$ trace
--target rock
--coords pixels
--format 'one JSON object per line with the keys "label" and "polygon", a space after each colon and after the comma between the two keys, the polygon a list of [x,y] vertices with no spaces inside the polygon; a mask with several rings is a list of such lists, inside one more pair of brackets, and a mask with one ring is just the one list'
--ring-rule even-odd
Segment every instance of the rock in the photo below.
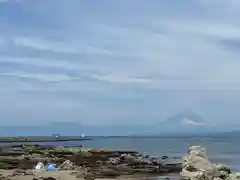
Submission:
{"label": "rock", "polygon": [[143,156],[134,156],[130,154],[123,154],[120,156],[120,160],[125,161],[126,161],[128,165],[147,165],[152,164],[151,160],[150,158],[146,158]]}
{"label": "rock", "polygon": [[204,149],[200,146],[190,146],[188,149],[188,153],[191,151],[202,151]]}
{"label": "rock", "polygon": [[166,172],[171,173],[177,173],[181,172],[182,168],[182,164],[181,163],[178,163],[174,164],[164,164],[160,167],[163,169],[164,168]]}
{"label": "rock", "polygon": [[94,180],[96,178],[92,175],[88,174],[84,177],[84,180]]}
{"label": "rock", "polygon": [[35,177],[31,180],[58,180],[56,178],[52,177],[38,177],[40,178]]}
{"label": "rock", "polygon": [[216,171],[223,171],[228,173],[229,175],[231,172],[230,167],[227,166],[222,164],[216,164],[215,167]]}
{"label": "rock", "polygon": [[212,178],[208,178],[205,172],[201,171],[190,172],[185,170],[184,169],[181,173],[180,171],[180,179],[183,180],[209,180]]}
{"label": "rock", "polygon": [[75,168],[75,170],[70,172],[70,175],[75,175],[76,178],[83,178],[86,174],[86,170],[83,168]]}
{"label": "rock", "polygon": [[74,164],[69,160],[64,161],[59,167],[59,170],[70,170],[74,169]]}
{"label": "rock", "polygon": [[171,180],[171,178],[167,177],[165,178],[163,179],[165,180]]}
{"label": "rock", "polygon": [[201,146],[191,146],[188,150],[188,154],[191,155],[198,156],[204,158],[208,159],[206,158],[208,158],[206,152],[206,150],[205,149],[200,147]]}
{"label": "rock", "polygon": [[109,177],[113,178],[114,177],[115,178],[121,175],[122,174],[118,171],[111,169],[107,168],[103,168],[100,172],[100,174],[96,176],[99,177]]}
{"label": "rock", "polygon": [[166,160],[164,159],[168,159],[168,156],[162,156],[161,159]]}
{"label": "rock", "polygon": [[114,158],[109,158],[108,163],[113,164],[111,165],[116,165],[120,163],[120,158],[118,157]]}
{"label": "rock", "polygon": [[148,154],[144,154],[143,157],[145,158],[149,158],[149,155]]}
{"label": "rock", "polygon": [[[84,179],[85,180],[94,180],[95,179],[95,175],[90,171],[86,171],[88,172],[85,172],[83,177]],[[77,176],[76,175],[76,177],[77,177]]]}
{"label": "rock", "polygon": [[20,169],[18,169],[14,171],[11,176],[21,176],[32,175],[35,174],[31,171],[24,170]]}
{"label": "rock", "polygon": [[196,171],[215,171],[215,169],[213,165],[209,160],[202,157],[201,157],[194,155],[190,155],[184,158],[184,160],[183,165],[182,165],[184,169],[185,169],[191,172]]}
{"label": "rock", "polygon": [[222,180],[222,179],[218,177],[214,177],[213,180]]}
{"label": "rock", "polygon": [[76,173],[75,176],[77,178],[83,178],[85,176],[81,173]]}
{"label": "rock", "polygon": [[208,159],[205,149],[200,147],[201,146],[191,146],[188,151],[188,155],[184,157],[184,160],[182,166],[182,170],[180,174],[181,178],[181,179],[194,180],[213,180],[214,177],[216,172],[216,168]]}
{"label": "rock", "polygon": [[[59,147],[36,145],[22,145],[12,146],[10,145],[6,147],[2,146],[0,149],[0,169],[22,169],[23,171],[19,171],[14,172],[15,176],[22,175],[26,174],[26,170],[30,170],[32,171],[38,162],[42,162],[44,164],[55,163],[60,170],[70,170],[74,169],[74,171],[78,172],[78,168],[82,167],[91,169],[91,173],[90,172],[86,173],[89,175],[85,178],[90,178],[90,174],[101,176],[112,177],[116,177],[120,175],[127,175],[136,173],[143,174],[162,174],[168,172],[179,172],[180,165],[174,162],[173,163],[169,163],[170,158],[165,157],[167,156],[153,158],[148,155],[139,153],[135,151],[122,150],[122,151],[103,149],[95,149]],[[82,176],[83,172],[75,173],[76,176]],[[34,175],[38,172],[34,170]],[[45,168],[41,170],[45,170]]]}
{"label": "rock", "polygon": [[215,174],[216,179],[217,178],[224,179],[228,177],[229,173],[225,171],[216,171]]}
{"label": "rock", "polygon": [[0,175],[0,180],[6,180],[9,179],[1,174]]}
{"label": "rock", "polygon": [[240,180],[240,173],[238,172],[239,173],[235,173],[229,174],[229,176],[225,179],[228,180]]}
{"label": "rock", "polygon": [[41,179],[43,180],[58,180],[56,178],[50,177],[46,177],[46,178]]}
{"label": "rock", "polygon": [[219,164],[214,165],[209,161],[205,150],[199,146],[191,146],[188,151],[188,155],[184,157],[184,161],[182,165],[182,171],[180,172],[180,176],[182,180],[240,180],[240,173],[231,173],[231,171],[229,167],[225,165]]}
{"label": "rock", "polygon": [[215,171],[215,176],[216,178],[225,179],[228,177],[231,172],[230,168],[228,166],[220,164],[216,164],[215,167],[216,173]]}

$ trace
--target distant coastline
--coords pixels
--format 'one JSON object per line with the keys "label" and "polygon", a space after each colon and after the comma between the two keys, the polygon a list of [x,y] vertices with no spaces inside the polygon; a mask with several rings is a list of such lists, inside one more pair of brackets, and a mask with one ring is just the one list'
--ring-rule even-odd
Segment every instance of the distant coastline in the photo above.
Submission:
{"label": "distant coastline", "polygon": [[240,131],[232,131],[230,132],[219,132],[205,133],[199,134],[185,133],[165,134],[149,134],[129,135],[111,135],[105,136],[107,135],[101,136],[102,135],[98,136],[97,135],[93,136],[87,136],[83,137],[75,136],[62,136],[55,138],[57,137],[49,136],[25,136],[5,137],[0,137],[0,143],[3,142],[48,142],[67,141],[79,141],[90,140],[98,138],[104,139],[117,138],[228,138],[230,137],[235,138],[233,137],[239,138],[240,136]]}
{"label": "distant coastline", "polygon": [[91,140],[90,138],[86,138],[72,137],[1,137],[0,139],[0,143],[15,143],[20,142],[18,143],[31,142],[59,142],[74,141],[78,141]]}

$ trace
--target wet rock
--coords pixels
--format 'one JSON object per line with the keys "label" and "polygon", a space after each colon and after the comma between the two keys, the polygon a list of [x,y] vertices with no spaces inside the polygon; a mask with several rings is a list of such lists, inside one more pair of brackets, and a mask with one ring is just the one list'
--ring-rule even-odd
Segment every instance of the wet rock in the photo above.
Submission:
{"label": "wet rock", "polygon": [[224,179],[228,177],[229,173],[225,171],[216,171],[215,176],[215,177],[219,178]]}
{"label": "wet rock", "polygon": [[163,169],[164,167],[165,171],[165,172],[172,173],[177,173],[181,172],[182,168],[182,164],[180,163],[177,163],[173,164],[165,164],[161,166],[159,166]]}
{"label": "wet rock", "polygon": [[33,175],[33,173],[34,172],[25,170],[19,169],[18,169],[14,171],[11,176],[20,176]]}
{"label": "wet rock", "polygon": [[222,164],[216,164],[215,167],[216,171],[221,171],[225,172],[229,174],[231,173],[230,167],[227,166]]}
{"label": "wet rock", "polygon": [[52,177],[45,177],[40,180],[58,180],[56,178]]}
{"label": "wet rock", "polygon": [[95,178],[93,174],[86,174],[88,175],[84,176],[84,180],[94,180]]}
{"label": "wet rock", "polygon": [[113,164],[111,165],[116,165],[120,163],[120,158],[118,157],[114,158],[109,158],[108,163]]}
{"label": "wet rock", "polygon": [[129,165],[146,165],[151,164],[151,159],[147,158],[146,158],[143,156],[137,156],[137,157],[130,154],[122,154],[120,157],[120,161],[121,159],[124,163],[124,161]]}
{"label": "wet rock", "polygon": [[166,160],[164,159],[168,159],[168,156],[162,156],[161,159]]}
{"label": "wet rock", "polygon": [[74,169],[74,164],[69,160],[64,161],[59,167],[59,170],[70,170]]}
{"label": "wet rock", "polygon": [[239,173],[235,173],[229,174],[229,176],[225,179],[228,180],[240,180],[240,173],[238,172]]}
{"label": "wet rock", "polygon": [[31,180],[58,180],[56,178],[52,177],[35,177]]}
{"label": "wet rock", "polygon": [[[62,147],[51,147],[36,145],[25,145],[13,147],[12,146],[6,147],[0,147],[0,153],[7,155],[5,156],[0,156],[0,168],[5,169],[21,169],[25,171],[20,172],[16,172],[16,176],[25,173],[27,169],[31,170],[35,167],[38,162],[43,162],[44,165],[51,163],[57,164],[60,170],[73,170],[78,171],[77,168],[82,167],[88,167],[94,175],[103,176],[116,177],[120,175],[126,175],[138,173],[152,174],[154,173],[159,174],[169,172],[179,172],[179,168],[178,163],[166,163],[171,158],[164,159],[164,160],[160,157],[152,157],[138,153],[135,151],[118,151],[103,149],[98,150],[96,149],[87,149]],[[75,174],[84,174],[81,170],[80,172]],[[7,156],[10,154],[12,156]]]}
{"label": "wet rock", "polygon": [[103,167],[99,173],[97,174],[96,175],[97,178],[107,178],[112,177],[110,178],[115,178],[121,175],[122,174],[118,171],[112,169],[106,168],[108,167]]}
{"label": "wet rock", "polygon": [[214,177],[213,180],[222,180],[222,178],[216,177]]}

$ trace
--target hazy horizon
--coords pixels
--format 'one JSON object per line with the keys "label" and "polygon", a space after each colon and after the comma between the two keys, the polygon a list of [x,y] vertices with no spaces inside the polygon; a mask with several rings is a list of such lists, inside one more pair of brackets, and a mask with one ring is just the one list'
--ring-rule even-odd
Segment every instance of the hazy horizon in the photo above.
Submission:
{"label": "hazy horizon", "polygon": [[236,127],[240,127],[232,124],[225,125],[217,124],[219,125],[211,124],[207,123],[202,117],[197,114],[193,112],[181,112],[170,117],[164,120],[154,124],[149,123],[141,124],[142,123],[134,124],[116,124],[118,123],[110,124],[82,124],[78,122],[51,122],[47,124],[42,124],[44,123],[34,125],[30,124],[26,125],[10,125],[6,126],[2,125],[0,127],[0,136],[4,137],[11,136],[50,136],[53,134],[60,134],[63,136],[79,136],[84,133],[87,136],[158,136],[166,136],[170,137],[175,136],[188,136],[213,137],[217,136],[221,137],[227,135],[221,133],[237,131],[237,134],[229,134],[228,137],[240,136],[240,128]]}
{"label": "hazy horizon", "polygon": [[153,124],[163,121],[177,113],[184,111],[193,111],[204,119],[206,124],[226,126],[239,124],[240,91],[240,60],[240,21],[239,17],[240,7],[240,0],[188,0],[184,1],[174,0],[114,0],[80,0],[41,0],[37,1],[29,0],[0,0],[0,121],[2,125],[18,125],[47,124],[53,122],[76,122],[84,124]]}

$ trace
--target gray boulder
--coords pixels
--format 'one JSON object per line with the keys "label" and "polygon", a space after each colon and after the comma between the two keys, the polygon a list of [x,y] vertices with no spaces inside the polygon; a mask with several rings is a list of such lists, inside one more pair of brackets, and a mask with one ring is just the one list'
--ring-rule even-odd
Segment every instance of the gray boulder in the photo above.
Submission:
{"label": "gray boulder", "polygon": [[216,164],[215,167],[216,171],[220,171],[227,172],[229,175],[231,172],[230,167],[227,166],[222,164]]}
{"label": "gray boulder", "polygon": [[239,172],[237,173],[233,173],[229,174],[229,176],[225,179],[228,180],[240,180],[240,173]]}

